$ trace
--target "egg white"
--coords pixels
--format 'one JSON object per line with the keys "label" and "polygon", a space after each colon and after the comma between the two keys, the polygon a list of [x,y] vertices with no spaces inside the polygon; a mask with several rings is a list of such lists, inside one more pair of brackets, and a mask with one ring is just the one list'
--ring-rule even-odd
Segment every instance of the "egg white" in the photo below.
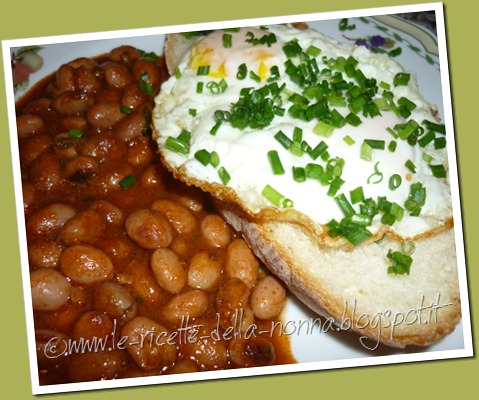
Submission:
{"label": "egg white", "polygon": [[[260,88],[266,84],[272,66],[278,66],[280,73],[278,85],[284,84],[293,93],[302,90],[285,75],[284,64],[287,58],[282,50],[284,44],[294,39],[305,49],[312,45],[322,50],[316,61],[320,68],[326,68],[323,59],[352,56],[359,62],[358,67],[366,77],[389,83],[396,99],[403,96],[417,104],[410,118],[416,121],[434,120],[433,107],[420,95],[413,73],[409,85],[393,87],[392,83],[395,75],[403,70],[399,64],[385,55],[375,54],[364,48],[338,42],[313,30],[298,30],[292,26],[270,26],[267,30],[256,28],[243,28],[236,32],[231,32],[231,47],[225,47],[223,40],[224,31],[217,31],[199,40],[178,66],[179,76],[173,76],[164,84],[156,100],[153,119],[157,142],[167,163],[176,168],[182,167],[187,174],[198,180],[221,184],[217,166],[203,166],[193,155],[200,149],[216,152],[232,179],[226,184],[233,189],[251,212],[256,213],[272,205],[261,193],[265,185],[270,185],[294,202],[294,208],[319,225],[327,224],[331,219],[341,220],[343,215],[334,198],[327,195],[327,189],[314,180],[298,183],[292,179],[292,166],[305,166],[313,161],[306,155],[298,157],[282,147],[273,137],[280,130],[291,137],[296,126],[303,130],[303,139],[312,145],[324,140],[332,157],[342,157],[345,161],[342,178],[345,182],[339,191],[348,197],[351,190],[362,186],[366,197],[386,196],[389,201],[403,205],[409,193],[411,183],[420,182],[426,187],[427,199],[420,215],[412,217],[406,212],[403,218],[390,227],[395,234],[404,238],[416,237],[441,227],[452,215],[450,190],[447,179],[433,177],[428,163],[422,158],[425,152],[437,164],[447,165],[447,155],[445,149],[435,149],[432,144],[425,147],[412,146],[403,140],[397,140],[397,147],[394,153],[387,150],[374,150],[372,160],[366,161],[360,157],[360,145],[364,139],[377,139],[389,142],[395,138],[386,130],[406,121],[391,111],[383,111],[381,116],[373,118],[362,118],[363,122],[357,127],[347,125],[337,130],[327,139],[312,132],[317,121],[298,121],[287,114],[274,118],[270,125],[260,130],[248,128],[240,130],[224,122],[215,135],[209,133],[215,121],[213,116],[216,110],[226,110],[237,101],[243,87]],[[191,131],[190,152],[185,155],[168,150],[164,145],[169,136],[177,137],[184,129]],[[214,94],[207,90],[197,93],[197,82],[217,82],[224,79],[228,87],[222,94]],[[269,150],[277,150],[286,172],[284,175],[273,175],[267,155]],[[261,78],[239,80],[236,75],[239,66],[244,63]],[[258,38],[271,33],[278,39],[274,44],[254,44],[245,39]],[[389,187],[389,176],[399,174],[402,178],[402,185],[393,191]],[[369,179],[377,167],[383,177],[380,182],[368,183]],[[197,71],[201,65],[211,66],[208,75],[198,76]],[[416,173],[412,174],[405,164],[409,159],[416,167]],[[369,231],[374,233],[381,229],[377,219]],[[350,145],[343,139],[348,136],[356,142]],[[338,110],[345,115],[348,110]]]}

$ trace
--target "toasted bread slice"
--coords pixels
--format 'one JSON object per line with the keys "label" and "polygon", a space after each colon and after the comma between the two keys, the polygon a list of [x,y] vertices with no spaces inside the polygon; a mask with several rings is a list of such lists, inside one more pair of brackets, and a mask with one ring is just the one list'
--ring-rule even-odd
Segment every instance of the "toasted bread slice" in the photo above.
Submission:
{"label": "toasted bread slice", "polygon": [[[390,262],[387,256],[389,249],[399,249],[402,242],[392,235],[384,235],[380,240],[376,237],[358,246],[338,246],[335,241],[329,242],[318,236],[318,231],[306,223],[296,213],[253,212],[243,203],[231,188],[217,183],[198,179],[189,175],[184,168],[175,166],[165,160],[161,145],[159,151],[165,165],[177,179],[200,188],[211,194],[218,210],[235,229],[242,233],[253,250],[270,270],[279,277],[300,300],[314,311],[330,320],[341,329],[354,331],[363,336],[393,347],[404,347],[410,345],[424,346],[437,342],[453,331],[461,318],[461,311],[454,232],[452,220],[430,234],[414,238],[414,265],[409,274],[399,275],[386,273]],[[165,55],[171,74],[180,61],[198,39],[187,40],[177,34],[168,36]]]}

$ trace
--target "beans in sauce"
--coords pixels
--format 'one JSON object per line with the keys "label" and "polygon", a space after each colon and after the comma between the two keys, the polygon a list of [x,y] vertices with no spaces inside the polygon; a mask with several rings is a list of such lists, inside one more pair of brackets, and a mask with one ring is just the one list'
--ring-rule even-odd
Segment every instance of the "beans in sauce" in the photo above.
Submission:
{"label": "beans in sauce", "polygon": [[[76,59],[64,65],[29,91],[16,105],[19,147],[38,364],[41,385],[268,365],[294,362],[286,338],[273,335],[247,338],[240,336],[255,324],[259,330],[279,318],[286,294],[282,284],[268,274],[242,238],[212,208],[205,194],[174,180],[160,164],[150,130],[153,101],[167,75],[163,58],[147,54],[130,46],[121,46],[102,56]],[[80,346],[103,338],[106,345],[80,352]]]}

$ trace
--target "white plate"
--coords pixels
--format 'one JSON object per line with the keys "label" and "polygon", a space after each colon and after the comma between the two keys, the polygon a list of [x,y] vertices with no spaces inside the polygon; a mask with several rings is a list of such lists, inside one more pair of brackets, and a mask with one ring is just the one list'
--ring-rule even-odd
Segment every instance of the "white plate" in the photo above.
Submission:
{"label": "white plate", "polygon": [[[444,115],[437,40],[432,33],[423,28],[394,16],[387,15],[378,17],[350,18],[347,22],[356,29],[343,31],[339,29],[339,20],[309,21],[310,26],[340,41],[353,43],[358,39],[371,39],[376,34],[388,40],[392,48],[401,47],[402,53],[395,58],[409,71],[416,73],[422,94],[431,102],[437,106],[440,116]],[[351,333],[334,331],[294,334],[290,334],[293,352],[298,361],[308,370],[311,364],[318,368],[329,368],[337,366],[336,361],[349,360],[348,366],[375,364],[381,361],[371,361],[381,356],[417,353],[423,355],[422,360],[435,357],[423,357],[427,353],[432,353],[437,351],[465,349],[462,322],[453,333],[440,342],[430,347],[409,349],[405,351],[381,347],[375,350],[368,350],[360,342],[358,336]],[[74,42],[71,37],[61,43],[53,43],[46,37],[39,41],[42,48],[38,53],[44,60],[43,68],[32,74],[24,89],[15,93],[16,100],[30,87],[43,77],[56,70],[64,63],[76,58],[100,55],[120,45],[132,45],[149,52],[163,53],[164,35],[147,30],[139,33],[137,31],[118,33],[113,33],[114,39],[95,39],[90,35],[76,37]],[[307,321],[317,317],[294,299],[290,298],[283,315],[284,321]],[[397,362],[389,357],[387,362]],[[30,44],[25,42],[22,46]]]}

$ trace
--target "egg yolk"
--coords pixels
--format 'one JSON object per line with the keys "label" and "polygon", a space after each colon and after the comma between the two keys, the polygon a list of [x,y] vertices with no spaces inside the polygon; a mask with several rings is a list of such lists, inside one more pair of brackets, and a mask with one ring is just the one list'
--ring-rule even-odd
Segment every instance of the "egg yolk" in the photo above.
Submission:
{"label": "egg yolk", "polygon": [[[246,64],[248,71],[252,71],[264,81],[271,75],[270,68],[285,59],[280,43],[266,44],[253,44],[247,39],[253,35],[256,37],[261,37],[267,33],[259,29],[242,29],[237,32],[216,31],[201,39],[193,48],[190,54],[190,68],[196,72],[200,66],[209,66],[209,77],[216,78],[236,77],[240,64]],[[231,35],[231,47],[225,47],[222,35]]]}

